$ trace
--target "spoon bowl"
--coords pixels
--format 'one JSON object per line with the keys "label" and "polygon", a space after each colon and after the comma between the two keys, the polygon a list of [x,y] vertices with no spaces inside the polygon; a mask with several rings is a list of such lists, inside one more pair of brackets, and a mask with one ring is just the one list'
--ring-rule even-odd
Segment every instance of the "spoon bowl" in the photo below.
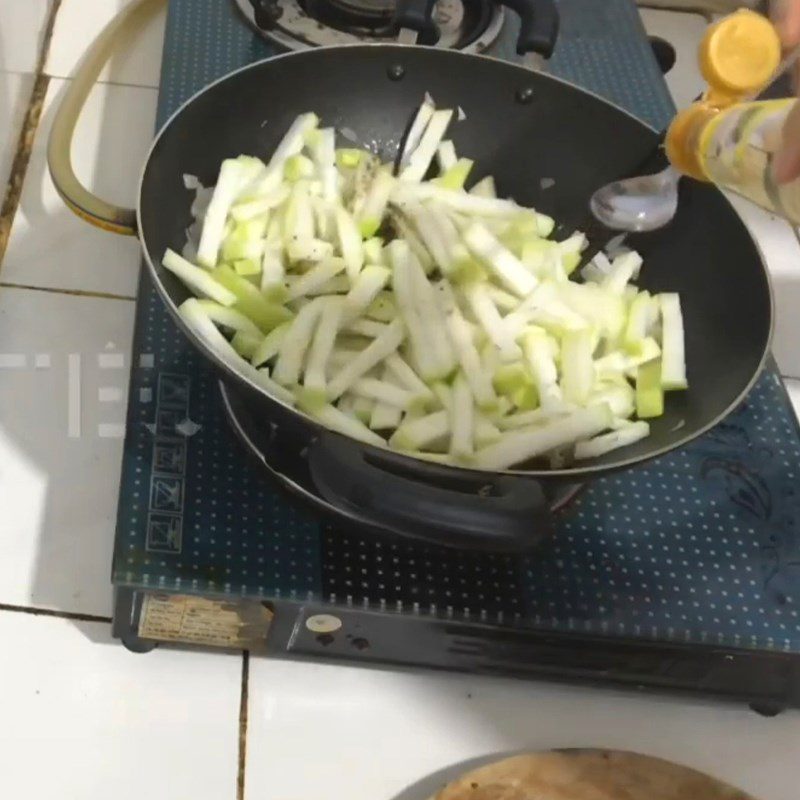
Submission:
{"label": "spoon bowl", "polygon": [[606,227],[616,230],[639,233],[658,229],[669,223],[676,213],[678,200],[678,185],[681,175],[670,166],[661,172],[651,175],[639,176],[612,182],[597,190],[590,199],[590,208],[593,215]]}

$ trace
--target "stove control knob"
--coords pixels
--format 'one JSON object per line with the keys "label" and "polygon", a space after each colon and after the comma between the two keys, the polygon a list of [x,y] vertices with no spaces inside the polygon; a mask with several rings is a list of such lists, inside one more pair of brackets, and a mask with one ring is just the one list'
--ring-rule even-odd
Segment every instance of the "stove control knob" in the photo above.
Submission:
{"label": "stove control knob", "polygon": [[305,624],[307,629],[313,633],[318,634],[331,634],[341,629],[342,623],[341,619],[333,615],[327,614],[318,614],[309,617]]}

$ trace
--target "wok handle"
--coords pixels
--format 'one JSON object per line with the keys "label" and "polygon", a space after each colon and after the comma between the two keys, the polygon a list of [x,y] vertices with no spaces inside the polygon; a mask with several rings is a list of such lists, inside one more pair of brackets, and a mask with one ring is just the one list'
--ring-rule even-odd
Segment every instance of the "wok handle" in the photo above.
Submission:
{"label": "wok handle", "polygon": [[389,454],[376,453],[334,434],[325,432],[310,446],[308,457],[311,476],[323,499],[337,511],[358,524],[400,536],[411,537],[436,545],[482,551],[513,553],[529,552],[554,533],[554,526],[549,504],[540,483],[532,479],[486,473],[464,476],[449,467],[432,464],[410,467],[405,460]]}
{"label": "wok handle", "polygon": [[111,232],[136,236],[137,230],[135,210],[116,206],[97,197],[80,182],[73,168],[71,156],[71,147],[77,121],[87,98],[101,71],[121,42],[135,36],[155,12],[164,5],[165,0],[134,0],[108,24],[88,49],[67,88],[56,112],[48,142],[47,157],[50,174],[57,191],[67,206],[82,219]]}
{"label": "wok handle", "polygon": [[501,4],[513,10],[520,17],[520,30],[516,47],[517,55],[524,55],[532,52],[538,54],[545,58],[549,58],[554,51],[559,29],[559,14],[554,0],[500,0]]}

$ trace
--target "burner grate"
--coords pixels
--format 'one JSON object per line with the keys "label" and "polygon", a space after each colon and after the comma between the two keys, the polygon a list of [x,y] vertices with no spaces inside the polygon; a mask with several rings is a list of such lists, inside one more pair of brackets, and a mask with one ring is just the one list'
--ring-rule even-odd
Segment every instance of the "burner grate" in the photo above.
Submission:
{"label": "burner grate", "polygon": [[[336,45],[363,42],[397,41],[399,32],[394,22],[395,0],[262,0],[262,11],[254,13],[252,0],[234,0],[245,18],[264,38],[285,49],[298,50],[314,46]],[[482,52],[496,41],[502,30],[505,17],[504,9],[492,0],[436,0],[432,13],[433,26],[421,36],[420,44],[478,52]]]}

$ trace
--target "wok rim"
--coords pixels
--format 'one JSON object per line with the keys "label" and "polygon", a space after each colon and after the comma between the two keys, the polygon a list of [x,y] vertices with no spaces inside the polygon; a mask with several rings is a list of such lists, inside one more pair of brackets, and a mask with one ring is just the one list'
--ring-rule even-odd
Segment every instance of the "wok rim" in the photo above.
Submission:
{"label": "wok rim", "polygon": [[[200,354],[235,382],[241,382],[268,401],[278,404],[286,412],[292,413],[317,430],[340,437],[354,446],[364,448],[377,455],[389,455],[417,468],[435,467],[471,475],[498,475],[539,480],[585,480],[636,467],[680,449],[701,437],[730,415],[751,391],[760,377],[771,351],[775,325],[775,302],[772,281],[761,246],[724,191],[716,189],[745,229],[756,251],[766,283],[769,306],[769,328],[757,366],[747,383],[722,412],[693,432],[651,452],[606,463],[572,468],[525,470],[518,469],[484,470],[466,466],[436,464],[390,448],[381,448],[361,441],[328,428],[297,408],[286,404],[244,375],[236,371],[222,359],[186,324],[160,278],[150,255],[143,231],[142,214],[144,180],[154,152],[172,124],[194,101],[219,84],[239,74],[279,60],[306,57],[318,52],[334,52],[358,49],[366,51],[377,49],[399,51],[422,50],[439,54],[446,58],[456,57],[481,60],[502,65],[524,74],[533,72],[524,66],[493,56],[423,46],[374,42],[336,45],[282,53],[255,61],[224,74],[201,88],[179,105],[157,131],[144,159],[137,188],[136,211],[137,234],[152,281],[160,298],[184,335]],[[536,71],[533,75],[561,84],[592,98],[633,120],[638,125],[656,135],[658,130],[626,109],[598,94],[550,73]],[[625,453],[624,446],[616,452]]]}

